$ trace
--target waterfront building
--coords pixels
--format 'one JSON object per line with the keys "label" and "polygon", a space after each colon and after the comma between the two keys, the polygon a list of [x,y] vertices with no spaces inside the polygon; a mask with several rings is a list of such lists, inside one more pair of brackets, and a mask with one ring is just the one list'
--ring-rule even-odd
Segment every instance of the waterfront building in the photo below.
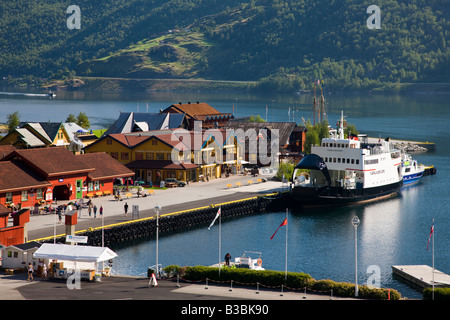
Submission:
{"label": "waterfront building", "polygon": [[218,178],[224,173],[237,173],[238,162],[241,158],[241,147],[236,137],[232,135],[226,135],[226,131],[222,129],[210,129],[199,132],[189,131],[160,130],[126,134],[112,134],[104,136],[94,143],[85,148],[85,153],[100,152],[105,152],[135,172],[135,177],[148,183],[158,184],[169,177],[184,181],[198,181],[203,178],[208,179]]}
{"label": "waterfront building", "polygon": [[[276,138],[279,140],[278,145],[278,150],[274,150],[275,161],[280,162],[287,162],[292,161],[296,163],[303,157],[306,127],[299,126],[293,122],[254,122],[233,120],[223,126],[224,129],[236,131],[241,130],[245,133],[251,130],[255,130],[257,135],[257,140],[258,144],[265,143],[267,144],[267,153],[272,154],[272,148],[273,142]],[[249,142],[250,136],[246,134],[245,139],[244,161],[264,166],[264,163],[261,163],[261,156],[258,148],[258,153],[254,153],[250,152],[250,144]]]}
{"label": "waterfront building", "polygon": [[0,145],[12,145],[18,148],[37,148],[51,146],[69,146],[70,144],[69,136],[66,131],[62,123],[48,122],[35,123],[29,122],[27,123],[21,123],[17,128],[13,130],[0,140]]}
{"label": "waterfront building", "polygon": [[87,156],[83,155],[75,155],[64,147],[52,147],[50,148],[28,149],[17,149],[4,157],[0,162],[0,204],[10,208],[36,207],[53,203],[53,199],[60,200],[75,200],[80,199],[91,193],[97,195],[113,193],[113,179],[120,177],[129,177],[135,174],[105,153]]}
{"label": "waterfront building", "polygon": [[98,139],[95,135],[73,122],[66,123],[52,122],[45,122],[35,123],[30,122],[26,123],[22,123],[15,129],[10,132],[0,140],[0,146],[12,146],[19,149],[39,148],[46,147],[61,146],[65,147],[71,151],[79,153],[84,147]]}
{"label": "waterfront building", "polygon": [[162,111],[164,113],[181,114],[185,114],[186,119],[188,123],[187,130],[194,130],[195,121],[202,121],[202,128],[215,128],[224,126],[230,120],[234,119],[233,113],[222,113],[206,103],[199,103],[201,102],[191,103],[192,102],[184,103],[181,102],[177,104],[174,104],[167,108]]}

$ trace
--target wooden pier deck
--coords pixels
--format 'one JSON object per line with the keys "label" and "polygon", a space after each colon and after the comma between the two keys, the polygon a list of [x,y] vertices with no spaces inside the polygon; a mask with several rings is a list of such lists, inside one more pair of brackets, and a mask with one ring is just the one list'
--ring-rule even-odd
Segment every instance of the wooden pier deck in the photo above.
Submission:
{"label": "wooden pier deck", "polygon": [[[397,265],[392,267],[392,271],[394,275],[399,277],[423,289],[428,287],[432,287],[433,283],[433,268],[427,265]],[[434,272],[434,287],[450,287],[450,275],[444,273],[440,271],[435,269]]]}

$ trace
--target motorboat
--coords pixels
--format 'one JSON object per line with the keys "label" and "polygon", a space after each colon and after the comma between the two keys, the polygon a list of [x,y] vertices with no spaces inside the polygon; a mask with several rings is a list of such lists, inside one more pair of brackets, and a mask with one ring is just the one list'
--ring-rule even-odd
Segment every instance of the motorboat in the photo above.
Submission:
{"label": "motorboat", "polygon": [[425,166],[421,164],[418,164],[418,162],[412,158],[409,154],[404,153],[402,156],[402,169],[403,183],[406,185],[412,184],[418,182],[420,178],[424,175],[425,170]]}

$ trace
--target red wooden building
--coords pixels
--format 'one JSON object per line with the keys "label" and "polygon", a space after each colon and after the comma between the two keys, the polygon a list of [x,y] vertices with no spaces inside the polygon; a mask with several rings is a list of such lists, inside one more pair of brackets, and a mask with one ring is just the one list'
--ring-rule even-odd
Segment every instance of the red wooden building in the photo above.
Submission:
{"label": "red wooden building", "polygon": [[86,196],[90,192],[107,192],[113,194],[113,180],[117,178],[134,176],[134,172],[130,170],[105,153],[95,153],[88,155],[75,155],[62,146],[36,149],[19,149],[15,150],[0,160],[0,204],[10,207],[20,205],[20,207],[33,207],[37,204],[50,203],[54,200],[75,200]]}

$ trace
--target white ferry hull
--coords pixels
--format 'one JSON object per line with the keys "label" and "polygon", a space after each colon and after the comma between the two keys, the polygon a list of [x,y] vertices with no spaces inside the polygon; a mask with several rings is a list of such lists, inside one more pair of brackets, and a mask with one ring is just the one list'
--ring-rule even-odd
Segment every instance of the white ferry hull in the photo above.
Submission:
{"label": "white ferry hull", "polygon": [[371,201],[379,200],[397,195],[403,185],[403,181],[398,181],[398,182],[386,185],[362,189],[345,189],[342,187],[330,187],[314,188],[304,187],[292,189],[291,194],[292,198],[298,206],[319,206],[342,205],[354,204]]}

